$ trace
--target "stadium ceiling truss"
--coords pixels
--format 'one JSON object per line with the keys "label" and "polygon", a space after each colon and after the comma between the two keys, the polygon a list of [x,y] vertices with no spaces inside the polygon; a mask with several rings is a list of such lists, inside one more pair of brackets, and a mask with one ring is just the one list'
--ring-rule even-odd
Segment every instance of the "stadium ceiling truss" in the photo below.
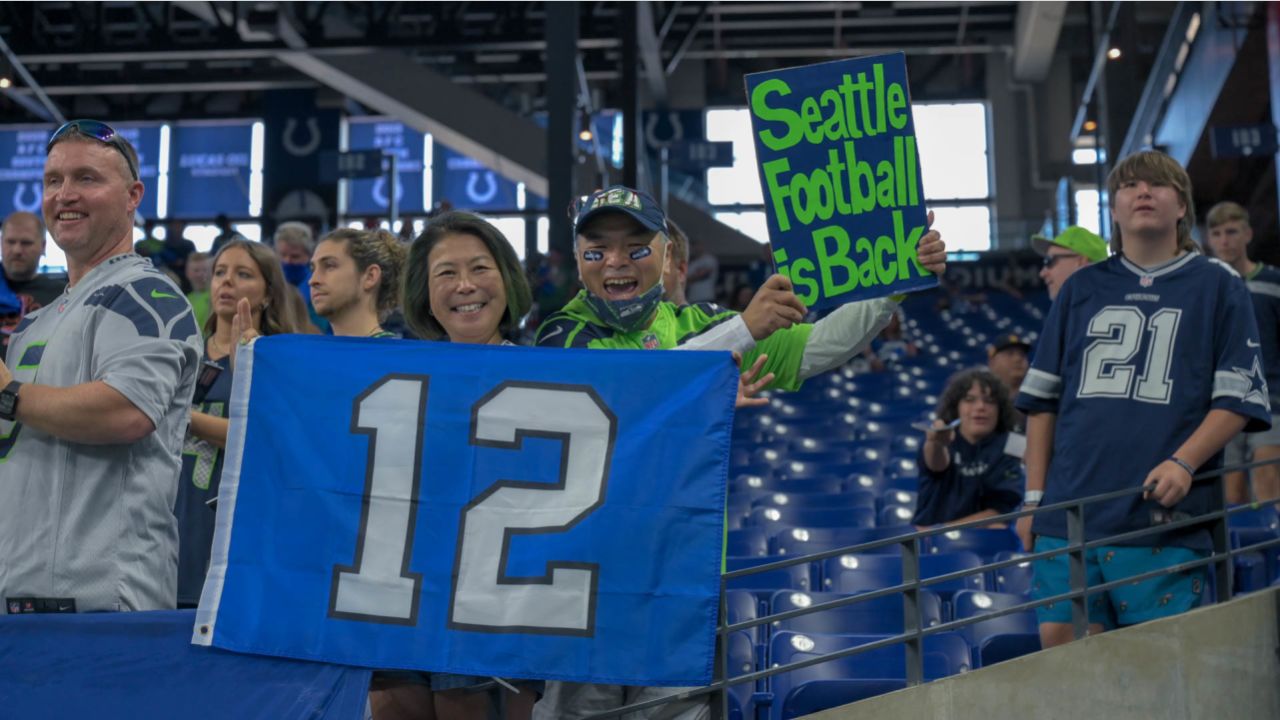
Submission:
{"label": "stadium ceiling truss", "polygon": [[[252,110],[261,91],[318,86],[318,82],[281,59],[281,53],[304,52],[320,57],[401,49],[423,66],[474,87],[519,113],[536,109],[545,95],[545,2],[34,2],[0,4],[0,35],[11,50],[10,60],[22,65],[64,114],[133,118],[236,115]],[[1015,2],[688,2],[641,2],[639,47],[650,94],[663,94],[666,80],[686,61],[707,60],[707,76],[740,95],[743,72],[881,51],[904,50],[910,56],[936,59],[925,69],[959,62],[976,55],[1012,51],[1019,4]],[[617,2],[582,2],[580,8],[580,65],[598,106],[616,101],[625,17]],[[0,103],[4,121],[37,121],[38,94],[18,79]]]}

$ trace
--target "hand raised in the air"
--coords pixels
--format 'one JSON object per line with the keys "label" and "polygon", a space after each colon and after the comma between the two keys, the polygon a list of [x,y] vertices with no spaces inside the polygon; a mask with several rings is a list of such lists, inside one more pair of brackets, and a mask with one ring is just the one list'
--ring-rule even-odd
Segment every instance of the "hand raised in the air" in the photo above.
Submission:
{"label": "hand raised in the air", "polygon": [[[755,396],[762,390],[775,378],[774,373],[770,372],[762,377],[758,377],[767,359],[767,354],[761,353],[750,368],[740,374],[737,397],[735,405],[736,408],[759,406],[767,405],[769,401],[765,398]],[[742,356],[738,353],[733,351],[732,357],[741,370]]]}
{"label": "hand raised in the air", "polygon": [[[249,299],[241,298],[237,304],[236,312],[232,320],[232,342],[236,345],[246,345],[260,335],[254,326]],[[235,366],[236,348],[233,344],[230,359],[233,371]]]}
{"label": "hand raised in the air", "polygon": [[742,312],[742,317],[754,339],[758,341],[765,339],[775,331],[787,328],[802,321],[808,310],[794,293],[790,279],[784,275],[776,274],[768,279],[757,292],[746,309]]}

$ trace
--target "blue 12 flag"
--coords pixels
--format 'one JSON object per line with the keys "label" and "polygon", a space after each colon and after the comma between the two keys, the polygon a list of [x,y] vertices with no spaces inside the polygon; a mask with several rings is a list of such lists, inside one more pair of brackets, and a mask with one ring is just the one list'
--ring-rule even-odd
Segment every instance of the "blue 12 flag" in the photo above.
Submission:
{"label": "blue 12 flag", "polygon": [[692,685],[710,682],[718,601],[725,484],[737,372],[725,353],[568,350],[346,338],[282,336],[261,339],[239,353],[211,564],[196,620],[193,642],[232,650],[379,668],[640,685]]}

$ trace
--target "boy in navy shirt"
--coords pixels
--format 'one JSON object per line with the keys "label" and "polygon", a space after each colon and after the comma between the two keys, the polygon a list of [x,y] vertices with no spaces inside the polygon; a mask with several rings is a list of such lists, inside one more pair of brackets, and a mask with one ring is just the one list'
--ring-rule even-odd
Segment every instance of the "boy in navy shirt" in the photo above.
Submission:
{"label": "boy in navy shirt", "polygon": [[[1215,257],[1230,265],[1245,279],[1251,298],[1260,336],[1262,358],[1273,410],[1277,405],[1276,393],[1280,392],[1280,268],[1250,260],[1246,249],[1253,236],[1247,211],[1237,203],[1227,201],[1216,204],[1207,215],[1209,243]],[[1272,429],[1264,433],[1238,434],[1225,448],[1225,463],[1231,465],[1248,462],[1280,459],[1280,425],[1272,415]],[[1250,472],[1253,488],[1253,498],[1260,500],[1276,500],[1280,495],[1280,467],[1274,464],[1255,467]],[[1251,500],[1245,472],[1234,472],[1226,475],[1227,501],[1233,503],[1245,503]]]}
{"label": "boy in navy shirt", "polygon": [[[920,452],[919,494],[913,523],[919,527],[964,522],[1011,512],[1021,504],[1024,483],[1020,459],[1008,449],[1014,413],[1008,391],[1000,379],[986,369],[976,368],[958,373],[948,384],[939,401],[934,431],[928,432]],[[959,419],[959,427],[952,431],[946,425]]]}
{"label": "boy in navy shirt", "polygon": [[[1026,504],[1051,503],[1139,486],[1150,490],[1087,506],[1084,515],[1087,541],[1162,524],[1175,513],[1196,516],[1221,506],[1211,483],[1191,484],[1194,473],[1219,467],[1225,443],[1242,430],[1270,427],[1267,384],[1262,371],[1258,331],[1246,288],[1232,268],[1199,254],[1189,232],[1195,219],[1190,180],[1181,166],[1162,152],[1144,151],[1123,159],[1107,178],[1113,218],[1113,257],[1081,269],[1068,279],[1051,309],[1017,405],[1028,413]],[[1200,569],[1164,575],[1089,596],[1090,633],[1179,613],[1199,605],[1205,570]],[[1092,586],[1202,558],[1212,549],[1208,528],[1199,525],[1090,549],[1085,553],[1087,581]],[[1067,555],[1036,562],[1033,596],[1040,600],[1069,590]],[[1047,647],[1071,641],[1070,602],[1038,607],[1042,644]],[[1067,536],[1065,512],[1035,517],[1036,551],[1064,547]]]}

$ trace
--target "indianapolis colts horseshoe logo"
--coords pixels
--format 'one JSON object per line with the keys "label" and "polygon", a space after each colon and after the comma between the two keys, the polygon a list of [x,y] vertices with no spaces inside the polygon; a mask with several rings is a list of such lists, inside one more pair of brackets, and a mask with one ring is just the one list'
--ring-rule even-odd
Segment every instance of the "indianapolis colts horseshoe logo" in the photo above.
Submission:
{"label": "indianapolis colts horseshoe logo", "polygon": [[[31,183],[19,183],[15,189],[12,203],[14,208],[19,211],[34,212],[41,206],[40,182],[33,182]],[[31,192],[31,202],[23,202],[24,190],[29,185]]]}
{"label": "indianapolis colts horseshoe logo", "polygon": [[[466,186],[466,193],[471,202],[481,204],[491,201],[496,195],[498,191],[498,183],[492,171],[474,171],[469,174]],[[482,175],[486,182],[486,190],[482,193],[477,186]]]}
{"label": "indianapolis colts horseshoe logo", "polygon": [[294,137],[298,128],[298,118],[288,118],[282,136],[282,144],[285,150],[291,154],[300,157],[312,154],[319,148],[321,141],[321,133],[318,122],[314,116],[306,119],[306,125],[309,132],[309,139],[304,143],[295,142]]}
{"label": "indianapolis colts horseshoe logo", "polygon": [[[389,207],[389,200],[386,188],[386,176],[380,176],[375,179],[371,190],[371,194],[374,202],[379,206],[385,208]],[[395,199],[398,203],[403,199],[404,191],[404,187],[403,183],[396,183]]]}

